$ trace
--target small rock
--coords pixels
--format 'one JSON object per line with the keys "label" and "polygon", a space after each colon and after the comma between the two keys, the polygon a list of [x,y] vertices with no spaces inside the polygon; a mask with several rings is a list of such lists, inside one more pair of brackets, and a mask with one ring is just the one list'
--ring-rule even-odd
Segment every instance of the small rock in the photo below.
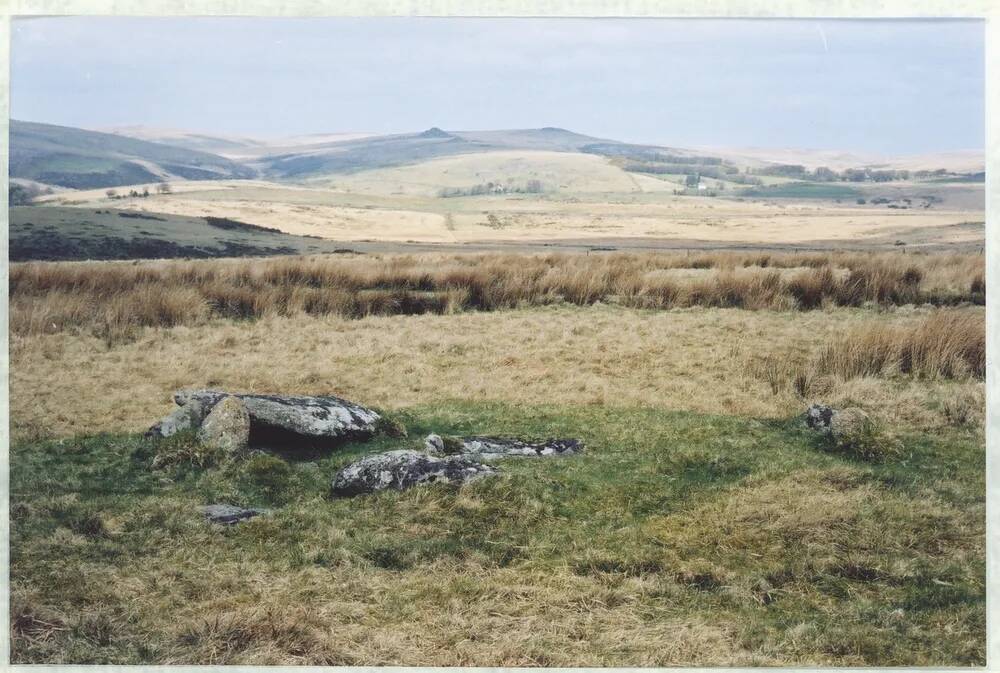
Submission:
{"label": "small rock", "polygon": [[146,437],[169,437],[181,431],[199,428],[207,413],[202,404],[196,401],[192,401],[176,409],[150,428],[146,433]]}
{"label": "small rock", "polygon": [[417,485],[440,482],[462,483],[473,479],[498,474],[497,469],[462,456],[437,457],[412,450],[404,449],[366,456],[340,470],[333,479],[331,490],[335,497],[347,497],[375,492],[387,489],[403,490]]}
{"label": "small rock", "polygon": [[439,435],[431,434],[425,440],[425,446],[428,452],[436,454],[451,453],[488,460],[506,457],[529,457],[574,455],[583,451],[583,443],[575,439],[553,439],[540,442],[531,442],[508,438],[478,436],[457,438],[461,448],[456,452],[446,451],[445,442]]}
{"label": "small rock", "polygon": [[825,433],[829,433],[833,417],[836,413],[834,409],[825,405],[813,404],[807,410],[805,414],[805,418],[807,426],[814,430]]}
{"label": "small rock", "polygon": [[234,397],[227,397],[214,406],[212,410],[204,420],[198,432],[198,439],[207,446],[221,450],[229,454],[237,453],[247,447],[250,431],[250,416],[244,404],[238,399]]}
{"label": "small rock", "polygon": [[268,510],[250,508],[248,509],[226,504],[213,504],[200,507],[201,511],[210,522],[225,525],[232,525],[259,515],[266,514]]}

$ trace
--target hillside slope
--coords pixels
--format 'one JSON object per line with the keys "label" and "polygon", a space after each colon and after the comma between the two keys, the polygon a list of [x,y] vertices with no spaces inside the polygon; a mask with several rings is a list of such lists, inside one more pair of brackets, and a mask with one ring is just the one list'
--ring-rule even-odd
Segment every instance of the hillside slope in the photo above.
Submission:
{"label": "hillside slope", "polygon": [[112,209],[40,206],[10,208],[10,261],[55,260],[96,260],[257,256],[334,252],[339,249],[334,242],[303,236],[298,236],[226,218],[188,216]]}
{"label": "hillside slope", "polygon": [[530,129],[449,132],[435,127],[419,133],[367,137],[298,148],[292,152],[263,157],[255,164],[262,174],[278,179],[301,179],[410,165],[442,157],[514,150],[583,153],[612,157],[643,159],[666,152],[679,154],[684,151],[653,146],[628,144],[589,136],[554,127]]}
{"label": "hillside slope", "polygon": [[52,185],[82,189],[120,186],[174,179],[200,180],[207,179],[239,179],[253,177],[255,173],[253,169],[217,155],[116,135],[39,123],[10,120],[10,176]]}

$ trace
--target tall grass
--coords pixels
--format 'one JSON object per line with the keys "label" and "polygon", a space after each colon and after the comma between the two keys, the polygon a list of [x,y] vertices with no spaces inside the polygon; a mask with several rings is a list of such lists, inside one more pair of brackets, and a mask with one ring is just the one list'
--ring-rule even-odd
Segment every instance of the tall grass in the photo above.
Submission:
{"label": "tall grass", "polygon": [[980,256],[837,253],[712,253],[697,254],[519,255],[510,254],[404,255],[347,258],[295,257],[266,260],[242,260],[123,263],[32,263],[11,265],[9,288],[13,331],[20,334],[87,328],[113,339],[141,327],[197,324],[211,318],[253,319],[271,315],[338,315],[347,317],[491,310],[565,302],[581,305],[610,301],[637,308],[666,309],[692,306],[811,310],[828,305],[850,306],[925,303],[940,305],[985,301],[983,260]]}
{"label": "tall grass", "polygon": [[985,324],[981,316],[960,312],[943,311],[935,313],[913,328],[905,328],[882,325],[869,325],[851,331],[827,346],[819,355],[816,368],[820,372],[850,378],[898,373],[927,378],[984,378],[986,358]]}

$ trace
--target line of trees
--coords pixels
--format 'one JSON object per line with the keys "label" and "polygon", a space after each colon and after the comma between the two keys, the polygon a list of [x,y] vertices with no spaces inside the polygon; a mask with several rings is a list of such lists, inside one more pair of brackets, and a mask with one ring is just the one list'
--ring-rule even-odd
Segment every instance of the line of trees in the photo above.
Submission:
{"label": "line of trees", "polygon": [[544,191],[543,183],[536,179],[530,179],[522,185],[513,184],[512,182],[504,183],[487,182],[464,188],[442,188],[438,193],[439,197],[446,198],[495,194],[520,193],[538,194]]}
{"label": "line of trees", "polygon": [[[142,193],[135,189],[130,189],[127,194],[120,194],[114,189],[107,189],[105,193],[108,200],[114,200],[128,197],[133,198],[144,198],[150,196],[149,187],[143,187]],[[172,190],[169,184],[165,182],[161,182],[156,185],[155,189],[158,194],[170,194]]]}
{"label": "line of trees", "polygon": [[908,170],[876,169],[870,167],[850,168],[838,171],[825,167],[818,167],[812,171],[808,170],[805,166],[793,164],[782,164],[746,170],[751,174],[782,177],[823,182],[843,181],[848,182],[885,182],[910,179],[911,177],[919,179],[943,176],[949,174],[945,169],[927,170],[912,172]]}

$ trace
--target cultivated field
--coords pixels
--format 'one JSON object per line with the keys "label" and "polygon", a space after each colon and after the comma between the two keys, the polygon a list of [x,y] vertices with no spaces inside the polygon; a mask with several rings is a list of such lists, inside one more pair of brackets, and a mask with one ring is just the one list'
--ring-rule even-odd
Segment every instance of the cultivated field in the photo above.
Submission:
{"label": "cultivated field", "polygon": [[[665,665],[983,665],[985,656],[984,457],[984,266],[979,254],[918,254],[897,249],[884,253],[464,254],[348,255],[246,260],[13,264],[11,270],[11,567],[13,659],[18,662],[622,666]],[[348,445],[328,457],[284,458],[268,472],[205,452],[189,437],[155,444],[140,433],[171,408],[170,392],[186,387],[341,396],[380,408],[409,434]],[[329,480],[339,467],[367,452],[419,445],[431,431],[447,435],[489,434],[581,438],[588,448],[578,457],[502,461],[503,475],[458,487],[439,485],[348,500],[329,499]],[[805,429],[800,415],[811,402],[862,408],[873,417],[872,431],[859,444],[835,445]],[[196,506],[219,501],[273,508],[273,513],[227,529],[207,525]],[[154,207],[159,212],[194,193],[177,190]]]}

